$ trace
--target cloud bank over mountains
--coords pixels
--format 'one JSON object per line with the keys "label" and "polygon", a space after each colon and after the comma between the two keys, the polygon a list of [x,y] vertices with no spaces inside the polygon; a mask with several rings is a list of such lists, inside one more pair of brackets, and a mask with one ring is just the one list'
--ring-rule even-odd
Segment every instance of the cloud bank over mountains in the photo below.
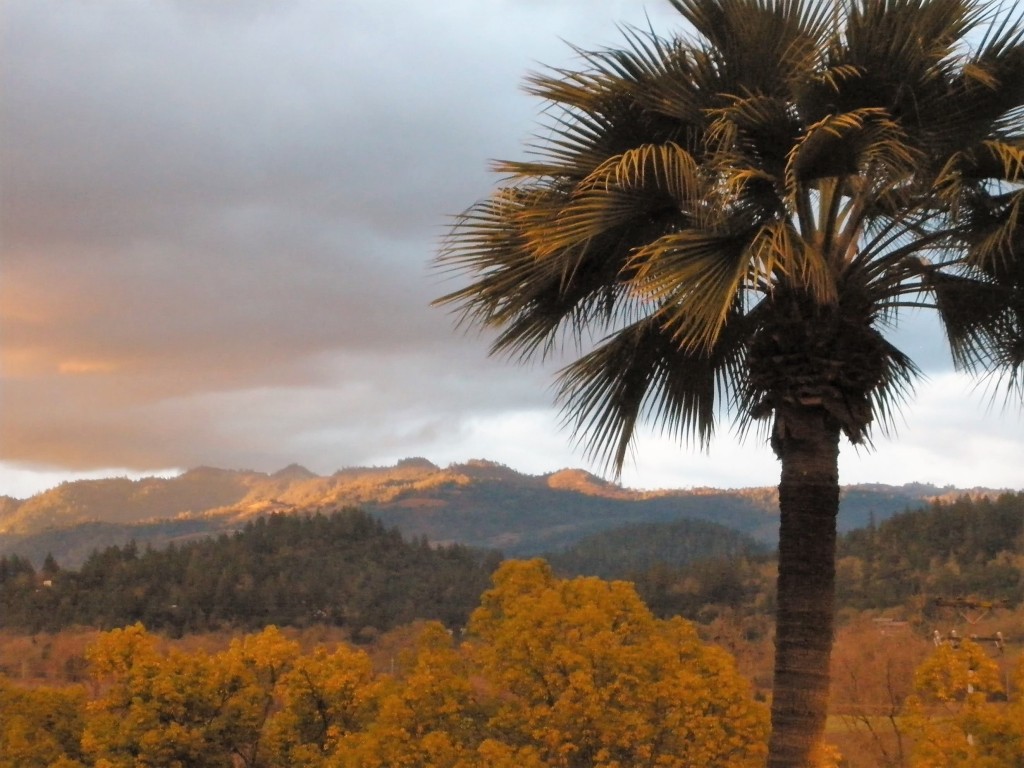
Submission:
{"label": "cloud bank over mountains", "polygon": [[[487,338],[454,331],[451,318],[428,303],[452,286],[428,266],[452,216],[489,192],[491,158],[521,157],[543,107],[519,90],[528,70],[573,63],[569,42],[592,48],[621,42],[620,23],[670,30],[678,18],[667,3],[577,0],[382,4],[374,0],[219,3],[173,0],[61,3],[54,0],[8,0],[0,11],[0,435],[0,485],[112,467],[144,472],[208,464],[271,471],[296,460],[320,472],[421,454],[443,463],[482,455],[534,473],[587,462],[561,431],[552,405],[551,377],[559,362],[524,368],[486,357]],[[908,347],[937,383],[924,394],[925,420],[912,415],[898,445],[903,480],[921,479],[956,444],[960,466],[978,459],[992,476],[949,479],[960,484],[1012,484],[1000,462],[1017,467],[1024,454],[1018,410],[985,420],[983,396],[964,397],[964,383],[943,374],[949,364],[911,321]],[[642,485],[754,485],[772,482],[776,469],[769,450],[755,440],[739,449],[724,430],[709,458],[688,454],[652,436],[642,441],[627,480]]]}

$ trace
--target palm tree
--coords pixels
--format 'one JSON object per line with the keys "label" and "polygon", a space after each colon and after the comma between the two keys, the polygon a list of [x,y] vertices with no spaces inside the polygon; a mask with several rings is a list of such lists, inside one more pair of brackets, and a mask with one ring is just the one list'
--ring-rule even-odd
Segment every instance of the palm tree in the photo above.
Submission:
{"label": "palm tree", "polygon": [[808,766],[825,727],[833,626],[834,545],[839,497],[838,456],[841,434],[855,444],[869,444],[871,427],[886,429],[919,373],[913,361],[885,337],[908,307],[937,311],[958,368],[999,377],[1009,393],[1020,393],[1024,366],[1024,24],[1021,17],[978,0],[670,0],[693,32],[666,39],[650,31],[627,29],[623,48],[578,52],[581,67],[532,74],[527,89],[549,103],[547,130],[534,141],[529,160],[496,164],[504,178],[494,193],[457,218],[437,262],[469,282],[436,302],[454,307],[464,325],[498,329],[492,351],[526,359],[575,349],[575,359],[559,373],[559,397],[567,419],[590,453],[620,471],[638,424],[646,419],[687,441],[707,445],[719,416],[732,413],[741,431],[761,423],[781,464],[778,605],[769,766]]}

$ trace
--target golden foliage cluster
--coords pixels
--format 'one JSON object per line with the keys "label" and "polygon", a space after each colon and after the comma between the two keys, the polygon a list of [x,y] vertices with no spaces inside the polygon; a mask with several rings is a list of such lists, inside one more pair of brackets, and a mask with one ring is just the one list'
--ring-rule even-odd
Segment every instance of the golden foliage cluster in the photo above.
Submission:
{"label": "golden foliage cluster", "polygon": [[1024,656],[1020,657],[1011,676],[1003,676],[999,666],[982,646],[968,639],[956,645],[943,644],[918,668],[915,678],[915,695],[907,700],[905,723],[915,743],[914,768],[1003,768],[1024,764]]}
{"label": "golden foliage cluster", "polygon": [[764,760],[767,714],[724,651],[701,644],[693,628],[683,620],[655,620],[629,584],[591,579],[557,580],[543,561],[510,562],[500,568],[460,643],[439,623],[422,624],[413,643],[378,673],[366,651],[344,644],[307,651],[274,627],[236,639],[222,651],[166,649],[139,624],[102,634],[89,650],[89,676],[85,686],[59,690],[0,687],[0,768],[125,768],[129,766],[367,768],[394,766],[539,768],[543,766],[621,768],[628,766],[757,766]]}

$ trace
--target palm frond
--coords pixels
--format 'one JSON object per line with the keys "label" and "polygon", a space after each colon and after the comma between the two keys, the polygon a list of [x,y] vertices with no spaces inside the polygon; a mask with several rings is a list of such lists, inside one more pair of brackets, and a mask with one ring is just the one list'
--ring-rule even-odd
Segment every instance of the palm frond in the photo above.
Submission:
{"label": "palm frond", "polygon": [[708,441],[715,407],[733,407],[742,428],[785,403],[827,410],[853,441],[865,440],[871,422],[887,426],[918,371],[881,333],[904,306],[937,307],[958,367],[982,373],[1001,371],[1012,384],[1024,380],[1024,14],[982,0],[669,0],[691,29],[669,37],[627,26],[622,47],[576,52],[581,66],[530,74],[525,89],[546,102],[542,129],[529,146],[527,159],[497,163],[504,186],[457,219],[438,256],[437,265],[469,280],[436,302],[454,308],[461,324],[496,330],[492,351],[528,358],[574,343],[580,356],[558,379],[566,418],[591,452],[620,468],[640,420],[669,426],[682,440]]}
{"label": "palm frond", "polygon": [[[987,150],[989,155],[997,164],[997,172],[987,171],[985,178],[998,178],[1010,182],[1024,183],[1024,137],[1017,141],[1012,143],[1007,141],[991,140],[982,142],[982,147]],[[977,170],[981,170],[981,165]]]}
{"label": "palm frond", "polygon": [[803,128],[790,100],[776,96],[748,95],[731,97],[729,105],[707,112],[714,120],[708,130],[708,141],[729,149],[731,165],[755,169],[768,180],[781,186],[788,156],[792,147],[802,134]]}
{"label": "palm frond", "polygon": [[673,143],[662,145],[646,144],[609,158],[576,185],[554,216],[541,216],[536,223],[524,227],[523,233],[534,253],[541,257],[569,248],[580,246],[610,230],[632,221],[641,220],[649,221],[659,214],[685,216],[699,198],[702,182],[697,164],[689,153]]}
{"label": "palm frond", "polygon": [[756,287],[761,280],[766,286],[764,292],[771,292],[773,283],[784,282],[789,286],[801,290],[821,304],[833,304],[838,298],[837,274],[822,251],[811,246],[801,233],[797,231],[787,218],[766,223],[751,244],[750,252],[752,257],[749,285]]}
{"label": "palm frond", "polygon": [[545,356],[555,351],[563,339],[580,343],[587,326],[600,326],[633,316],[636,295],[625,288],[627,266],[635,243],[644,242],[678,223],[679,209],[640,192],[617,189],[580,196],[575,205],[565,202],[574,196],[559,186],[542,184],[501,189],[490,199],[477,204],[458,219],[438,257],[440,267],[473,276],[472,283],[438,299],[434,304],[455,306],[462,324],[501,329],[493,344],[493,351],[525,358],[539,352]]}
{"label": "palm frond", "polygon": [[[873,424],[878,426],[880,432],[887,436],[895,431],[897,416],[901,412],[903,404],[908,401],[913,392],[913,387],[917,380],[921,378],[922,372],[910,357],[880,336],[882,347],[881,352],[884,362],[883,377],[870,393]],[[870,432],[864,432],[863,439],[870,443]]]}
{"label": "palm frond", "polygon": [[994,140],[988,140],[962,148],[952,153],[936,176],[933,186],[936,194],[947,206],[950,216],[954,221],[960,220],[965,216],[971,219],[981,213],[983,218],[992,210],[1001,206],[1000,198],[1004,193],[1006,185],[1004,181],[1015,184],[1024,179],[1021,163],[1024,159],[1024,141],[1012,143]]}
{"label": "palm frond", "polygon": [[794,145],[789,158],[787,172],[787,186],[792,196],[799,185],[816,179],[856,175],[863,172],[872,180],[877,192],[911,176],[921,160],[921,153],[915,147],[902,127],[881,108],[863,108],[846,113],[831,115],[809,127],[801,140]]}
{"label": "palm frond", "polygon": [[714,78],[704,83],[725,98],[752,94],[773,95],[789,94],[794,81],[813,69],[820,56],[821,45],[831,25],[832,3],[827,1],[779,0],[669,0],[672,4],[693,27],[703,45],[702,50],[708,65],[703,69]]}
{"label": "palm frond", "polygon": [[955,365],[962,370],[975,372],[988,369],[993,347],[992,340],[1005,333],[1007,291],[991,281],[963,275],[956,275],[937,270],[929,270],[924,277],[925,286],[935,297],[936,309],[945,330]]}
{"label": "palm frond", "polygon": [[[964,37],[984,21],[985,9],[979,4],[970,0],[856,0],[850,3],[843,31],[843,63],[858,65],[878,88],[876,105],[901,115],[910,116],[918,113],[911,102],[914,96],[929,95],[929,86],[938,82],[954,69],[963,52],[961,48]],[[900,83],[911,87],[914,93],[900,93]]]}
{"label": "palm frond", "polygon": [[1024,288],[1024,199],[1024,188],[995,199],[991,196],[979,195],[972,202],[969,218],[967,262],[999,282],[1020,282]]}
{"label": "palm frond", "polygon": [[679,347],[672,334],[656,317],[647,317],[607,338],[596,349],[564,368],[560,374],[558,396],[567,423],[592,459],[604,462],[617,473],[622,469],[640,421],[647,417],[681,439],[707,445],[713,435],[717,411],[725,406],[730,384],[740,368],[743,353],[742,318],[734,315],[734,333],[723,336],[719,345],[708,353],[689,352]]}
{"label": "palm frond", "polygon": [[694,353],[706,352],[713,347],[749,275],[750,263],[749,245],[757,231],[719,232],[695,228],[668,234],[634,250],[629,264],[637,272],[632,285],[638,296],[659,306],[659,318],[671,332],[678,345]]}

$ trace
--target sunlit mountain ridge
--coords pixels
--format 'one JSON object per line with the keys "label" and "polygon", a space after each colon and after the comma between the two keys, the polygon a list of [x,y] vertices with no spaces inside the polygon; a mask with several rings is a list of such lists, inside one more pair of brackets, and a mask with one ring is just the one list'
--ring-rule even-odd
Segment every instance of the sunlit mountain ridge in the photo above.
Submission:
{"label": "sunlit mountain ridge", "polygon": [[[771,544],[777,533],[777,497],[775,488],[634,490],[611,483],[581,469],[565,469],[542,475],[529,475],[485,459],[439,467],[425,458],[409,458],[387,467],[349,467],[323,477],[295,464],[273,473],[200,467],[171,478],[81,480],[66,483],[24,500],[0,497],[0,553],[17,553],[37,560],[49,553],[71,566],[94,548],[131,540],[151,546],[233,530],[254,516],[272,513],[299,513],[358,506],[405,533],[441,543],[455,542],[501,550],[516,557],[568,546],[588,535],[626,524],[698,519],[720,523]],[[845,487],[840,515],[840,529],[849,530],[939,498],[996,493],[989,489],[962,490],[919,484],[893,486],[870,484]]]}

